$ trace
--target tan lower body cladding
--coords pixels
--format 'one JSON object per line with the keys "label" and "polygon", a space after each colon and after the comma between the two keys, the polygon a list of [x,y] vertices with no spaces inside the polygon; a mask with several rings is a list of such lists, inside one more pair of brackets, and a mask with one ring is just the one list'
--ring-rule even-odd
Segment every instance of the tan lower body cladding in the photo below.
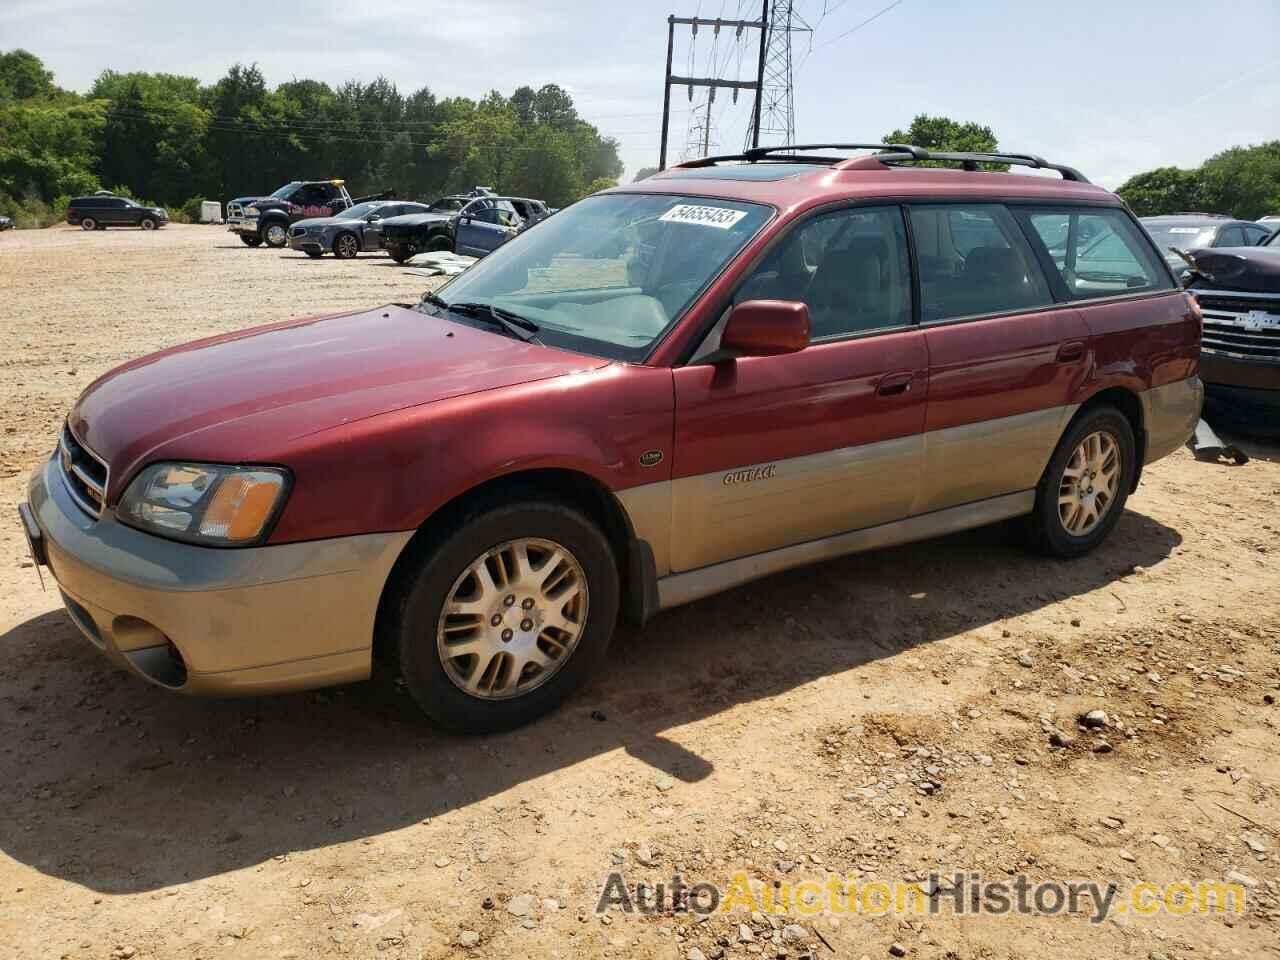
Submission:
{"label": "tan lower body cladding", "polygon": [[[1029,513],[1034,505],[1034,489],[1078,405],[1069,405],[922,434],[631,488],[618,494],[637,534],[654,548],[661,607],[678,605],[781,570],[837,556],[941,535]],[[1195,378],[1149,390],[1141,396],[1149,461],[1173,451],[1194,431],[1204,390]]]}

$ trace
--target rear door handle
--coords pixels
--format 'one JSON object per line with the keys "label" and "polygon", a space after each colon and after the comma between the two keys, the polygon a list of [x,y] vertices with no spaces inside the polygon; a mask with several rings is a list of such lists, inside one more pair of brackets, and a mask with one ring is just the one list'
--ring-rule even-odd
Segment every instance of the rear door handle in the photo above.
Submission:
{"label": "rear door handle", "polygon": [[1062,344],[1057,353],[1057,362],[1062,363],[1071,363],[1079,361],[1085,356],[1086,349],[1084,341],[1073,341]]}
{"label": "rear door handle", "polygon": [[886,375],[880,382],[877,389],[878,394],[884,396],[900,395],[909,391],[915,374],[908,372],[894,374]]}

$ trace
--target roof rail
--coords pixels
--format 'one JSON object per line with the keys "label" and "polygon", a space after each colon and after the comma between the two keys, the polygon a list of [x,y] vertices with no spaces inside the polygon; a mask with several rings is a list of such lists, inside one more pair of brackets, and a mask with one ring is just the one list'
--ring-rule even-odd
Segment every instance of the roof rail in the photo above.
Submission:
{"label": "roof rail", "polygon": [[[960,163],[965,170],[978,171],[982,164],[1014,165],[1055,171],[1068,181],[1086,183],[1090,182],[1081,172],[1069,166],[1052,163],[1035,154],[990,152],[932,152],[924,148],[907,144],[830,144],[788,145],[751,148],[740,154],[705,157],[678,164],[672,169],[688,169],[712,166],[726,161],[765,162],[794,162],[829,163],[839,170],[864,169],[877,163],[890,164],[935,161]],[[800,156],[799,154],[826,149],[851,150],[872,150],[878,153],[863,157]]]}
{"label": "roof rail", "polygon": [[738,154],[711,156],[687,161],[674,165],[671,169],[691,169],[712,166],[719,162],[742,161],[751,163],[762,162],[811,162],[836,164],[849,159],[845,157],[804,157],[797,154],[826,149],[849,150],[873,150],[896,154],[902,154],[922,160],[927,153],[923,148],[901,144],[862,143],[854,144],[827,143],[822,144],[765,146],[749,148]]}

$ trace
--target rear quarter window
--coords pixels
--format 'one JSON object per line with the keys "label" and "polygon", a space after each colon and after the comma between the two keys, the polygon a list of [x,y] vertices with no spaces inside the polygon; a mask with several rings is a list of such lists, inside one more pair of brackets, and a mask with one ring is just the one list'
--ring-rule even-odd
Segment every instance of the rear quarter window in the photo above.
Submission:
{"label": "rear quarter window", "polygon": [[1019,208],[1017,212],[1029,237],[1040,248],[1038,252],[1056,284],[1069,299],[1083,299],[1142,293],[1174,288],[1168,272],[1158,260],[1147,239],[1124,211],[1119,209],[1051,208]]}

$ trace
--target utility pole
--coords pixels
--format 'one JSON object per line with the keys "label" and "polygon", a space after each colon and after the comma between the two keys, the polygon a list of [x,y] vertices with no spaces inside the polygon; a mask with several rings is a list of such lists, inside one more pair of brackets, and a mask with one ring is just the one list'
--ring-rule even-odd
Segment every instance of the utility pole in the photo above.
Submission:
{"label": "utility pole", "polygon": [[[691,99],[694,87],[704,87],[709,89],[706,128],[703,132],[704,152],[709,149],[711,104],[717,89],[732,89],[735,102],[741,90],[756,91],[756,114],[760,112],[761,86],[760,80],[764,72],[765,36],[767,20],[754,21],[699,18],[682,18],[672,15],[668,17],[669,31],[666,70],[664,81],[664,103],[659,166],[660,170],[666,169],[668,152],[671,90],[673,86],[687,87]],[[756,81],[727,80],[716,77],[687,77],[674,75],[672,71],[675,29],[677,25],[690,26],[695,37],[699,26],[712,26],[718,35],[722,27],[734,27],[739,37],[746,29],[757,29],[761,31],[761,61]]]}

